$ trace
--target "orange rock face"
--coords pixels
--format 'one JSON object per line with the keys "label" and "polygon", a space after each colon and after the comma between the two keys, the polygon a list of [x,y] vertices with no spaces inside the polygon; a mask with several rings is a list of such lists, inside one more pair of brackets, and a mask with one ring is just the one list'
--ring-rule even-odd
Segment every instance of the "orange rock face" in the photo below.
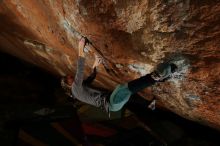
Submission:
{"label": "orange rock face", "polygon": [[[158,104],[184,117],[218,129],[220,129],[220,86],[219,88],[220,74],[220,0],[214,0],[210,1],[202,0],[177,0],[173,1],[167,0],[128,0],[124,1],[118,0],[98,0],[94,1],[88,0],[40,0],[23,1],[17,0],[0,0],[0,49],[11,54],[43,68],[54,74],[61,76],[74,73],[77,56],[77,47],[78,39],[80,35],[86,36],[93,44],[97,50],[106,60],[106,66],[102,66],[98,69],[99,73],[96,83],[97,85],[112,89],[119,83],[123,83],[151,72],[157,64],[171,58],[181,57],[188,61],[188,65],[184,67],[183,71],[168,81],[163,83],[159,83],[152,87],[152,92],[150,96],[146,93],[142,93],[148,100],[154,95],[158,100]],[[94,57],[88,54],[87,59],[87,74],[90,71]]]}

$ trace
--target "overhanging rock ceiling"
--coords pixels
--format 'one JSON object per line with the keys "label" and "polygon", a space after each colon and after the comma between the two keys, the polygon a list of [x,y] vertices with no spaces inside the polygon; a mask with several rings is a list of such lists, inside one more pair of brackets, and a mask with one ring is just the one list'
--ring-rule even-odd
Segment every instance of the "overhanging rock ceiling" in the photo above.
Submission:
{"label": "overhanging rock ceiling", "polygon": [[[220,0],[214,0],[210,1],[204,0],[137,0],[98,0],[94,1],[88,0],[11,0],[0,0],[0,47],[2,51],[6,52],[39,66],[52,73],[61,76],[68,74],[74,74],[77,55],[77,35],[82,35],[87,37],[94,45],[106,60],[107,65],[98,69],[99,72],[96,84],[112,90],[118,83],[122,83],[141,76],[152,71],[157,64],[171,58],[181,57],[190,62],[179,75],[169,81],[153,86],[151,91],[141,93],[147,100],[155,96],[158,100],[158,104],[188,119],[220,129],[220,89],[219,85],[220,65]],[[89,55],[87,58],[87,74],[92,67],[93,56]],[[74,33],[75,30],[78,34]]]}

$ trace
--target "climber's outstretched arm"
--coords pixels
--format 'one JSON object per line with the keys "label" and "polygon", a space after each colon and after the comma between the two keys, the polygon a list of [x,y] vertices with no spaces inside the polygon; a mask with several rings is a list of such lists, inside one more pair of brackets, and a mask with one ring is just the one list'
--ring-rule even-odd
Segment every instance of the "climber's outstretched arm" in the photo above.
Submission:
{"label": "climber's outstretched arm", "polygon": [[90,85],[96,77],[96,72],[97,74],[96,69],[95,67],[93,70],[93,71],[83,82],[84,85]]}
{"label": "climber's outstretched arm", "polygon": [[75,81],[74,79],[75,84],[80,85],[82,85],[84,72],[85,62],[85,54],[83,50],[85,46],[85,38],[82,38],[79,43],[78,50],[79,56],[77,64],[77,70],[75,76]]}
{"label": "climber's outstretched arm", "polygon": [[93,71],[87,79],[86,80],[85,79],[83,83],[87,84],[87,85],[92,83],[93,81],[96,77],[97,69],[96,70],[97,66],[99,66],[102,62],[103,64],[103,58],[95,53],[94,51],[90,51],[91,54],[92,52],[95,58],[95,62],[94,60],[93,67],[92,66],[93,70]]}

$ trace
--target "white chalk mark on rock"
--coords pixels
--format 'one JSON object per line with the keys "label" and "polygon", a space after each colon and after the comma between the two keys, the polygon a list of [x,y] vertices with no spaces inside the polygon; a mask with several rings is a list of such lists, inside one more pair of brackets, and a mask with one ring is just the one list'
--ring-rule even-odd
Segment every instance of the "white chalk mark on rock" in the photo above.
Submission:
{"label": "white chalk mark on rock", "polygon": [[146,75],[147,74],[151,73],[151,72],[153,68],[154,67],[148,64],[138,63],[135,64],[129,64],[128,67],[129,69],[140,74],[142,76]]}

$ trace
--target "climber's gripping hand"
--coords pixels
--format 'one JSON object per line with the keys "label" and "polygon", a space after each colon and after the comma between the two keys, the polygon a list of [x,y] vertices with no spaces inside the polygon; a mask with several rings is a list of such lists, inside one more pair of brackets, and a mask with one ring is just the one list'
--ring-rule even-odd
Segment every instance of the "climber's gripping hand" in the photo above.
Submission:
{"label": "climber's gripping hand", "polygon": [[79,42],[78,47],[79,56],[81,57],[85,57],[84,49],[86,44],[86,39],[83,37],[82,37]]}
{"label": "climber's gripping hand", "polygon": [[84,50],[83,48],[84,53],[93,53],[93,51],[91,49],[91,45],[90,47],[91,42],[87,39],[89,38],[84,37],[85,41],[85,45]]}

